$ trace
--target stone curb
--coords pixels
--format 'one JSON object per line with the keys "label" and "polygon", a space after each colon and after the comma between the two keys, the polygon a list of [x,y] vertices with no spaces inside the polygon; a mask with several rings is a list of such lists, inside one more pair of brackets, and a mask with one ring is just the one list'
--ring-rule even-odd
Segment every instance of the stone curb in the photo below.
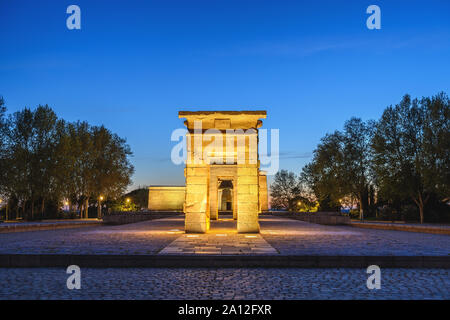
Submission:
{"label": "stone curb", "polygon": [[211,267],[218,268],[249,268],[253,267],[282,268],[286,267],[295,268],[366,268],[370,265],[377,265],[381,268],[450,268],[450,256],[291,256],[269,255],[252,256],[234,255],[207,255],[203,256],[191,255],[84,255],[37,254],[0,254],[0,268],[15,267],[66,267],[70,265],[77,265],[81,267],[96,267],[100,268],[115,267],[140,267],[173,268]]}
{"label": "stone curb", "polygon": [[62,223],[45,223],[41,224],[23,225],[18,224],[10,225],[5,224],[0,226],[0,233],[22,232],[31,231],[47,230],[62,229],[74,228],[85,227],[90,227],[102,225],[104,223],[101,221],[90,221],[88,222],[84,222]]}
{"label": "stone curb", "polygon": [[430,226],[423,226],[405,225],[390,223],[378,223],[356,222],[352,222],[349,224],[353,227],[373,229],[391,230],[400,231],[417,232],[426,233],[439,234],[450,235],[450,228],[446,227]]}

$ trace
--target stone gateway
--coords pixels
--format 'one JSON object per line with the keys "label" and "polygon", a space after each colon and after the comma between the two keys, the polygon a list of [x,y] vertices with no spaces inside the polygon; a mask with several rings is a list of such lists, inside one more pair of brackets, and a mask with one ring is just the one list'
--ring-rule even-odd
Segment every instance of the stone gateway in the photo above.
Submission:
{"label": "stone gateway", "polygon": [[[258,150],[258,130],[262,125],[261,119],[266,119],[266,111],[201,111],[197,112],[179,111],[179,118],[186,118],[185,124],[187,128],[186,139],[186,165],[184,173],[186,182],[184,194],[185,231],[189,233],[206,233],[210,227],[210,220],[216,220],[220,211],[230,211],[237,222],[237,232],[242,233],[255,233],[259,232],[258,214],[268,210],[267,174],[260,170],[260,166]],[[178,186],[177,193],[173,193],[169,187],[157,189],[150,187],[149,194],[149,209],[165,209],[161,199],[169,199],[182,190]],[[167,201],[173,207],[175,201]],[[177,208],[182,208],[178,203]],[[180,201],[178,196],[176,202]]]}

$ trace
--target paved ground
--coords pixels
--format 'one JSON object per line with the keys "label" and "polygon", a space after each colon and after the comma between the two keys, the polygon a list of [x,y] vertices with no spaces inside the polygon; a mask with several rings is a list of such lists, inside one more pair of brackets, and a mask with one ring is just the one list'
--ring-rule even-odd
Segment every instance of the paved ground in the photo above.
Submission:
{"label": "paved ground", "polygon": [[[350,226],[324,226],[291,219],[269,216],[260,217],[261,234],[253,238],[235,234],[235,229],[227,228],[227,221],[212,224],[211,234],[201,235],[196,239],[184,234],[184,221],[182,216],[179,216],[118,226],[105,226],[87,227],[80,229],[70,229],[0,234],[0,254],[14,253],[47,254],[155,254],[167,247],[182,252],[195,250],[217,254],[220,250],[220,254],[252,252],[256,254],[278,253],[284,255],[413,255],[448,256],[450,252],[450,236],[444,235],[385,230],[355,228]],[[218,236],[218,234],[227,234],[227,236]],[[176,243],[172,242],[180,237]]]}
{"label": "paved ground", "polygon": [[183,217],[173,217],[168,218],[116,226],[105,226],[87,227],[80,229],[74,229],[35,231],[15,233],[0,233],[0,253],[33,254],[139,254],[155,254],[169,244],[183,233]]}
{"label": "paved ground", "polygon": [[419,255],[442,256],[450,255],[450,236],[446,235],[418,233],[401,231],[356,228],[349,226],[328,226],[308,223],[302,221],[270,216],[262,216],[260,220],[261,228],[261,234],[265,240],[283,255],[402,255]]}
{"label": "paved ground", "polygon": [[278,254],[278,251],[265,241],[260,234],[238,234],[236,231],[236,221],[229,218],[218,221],[211,221],[211,232],[204,234],[183,234],[162,250],[159,254],[169,254],[173,255],[188,254],[208,254],[223,255],[227,254],[236,255],[241,255]]}
{"label": "paved ground", "polygon": [[69,290],[66,286],[67,275],[64,269],[50,268],[46,269],[0,269],[0,299],[206,299],[446,299],[450,299],[450,284],[449,271],[441,269],[386,269],[381,271],[381,290],[368,290],[366,284],[368,274],[362,269],[159,269],[81,269],[81,290]]}

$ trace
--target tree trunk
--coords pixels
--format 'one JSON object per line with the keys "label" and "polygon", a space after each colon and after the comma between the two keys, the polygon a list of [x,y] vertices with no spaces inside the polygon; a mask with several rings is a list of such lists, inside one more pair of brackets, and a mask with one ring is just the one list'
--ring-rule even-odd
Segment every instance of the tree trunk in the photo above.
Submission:
{"label": "tree trunk", "polygon": [[44,217],[44,214],[45,202],[44,198],[42,198],[41,207],[41,216]]}
{"label": "tree trunk", "polygon": [[34,200],[32,200],[31,203],[31,220],[35,219],[34,218]]}
{"label": "tree trunk", "polygon": [[89,218],[88,217],[88,214],[89,200],[87,197],[85,200],[85,219]]}
{"label": "tree trunk", "polygon": [[359,197],[359,205],[360,217],[359,217],[361,221],[364,220],[364,214],[363,201],[363,197],[361,194]]}
{"label": "tree trunk", "polygon": [[101,202],[99,199],[98,203],[98,207],[97,212],[98,217],[96,218],[101,219]]}
{"label": "tree trunk", "polygon": [[420,219],[420,223],[423,224],[424,220],[424,207],[429,198],[429,194],[424,200],[421,193],[422,192],[418,192],[418,197],[417,199],[413,198],[414,202],[415,202],[419,209]]}
{"label": "tree trunk", "polygon": [[424,220],[424,207],[429,198],[429,194],[425,199],[422,198],[422,194],[420,192],[419,195],[419,199],[420,207],[419,205],[420,219],[420,223],[423,224]]}
{"label": "tree trunk", "polygon": [[5,220],[8,221],[8,203],[7,201],[6,208],[6,213]]}
{"label": "tree trunk", "polygon": [[424,220],[424,212],[423,205],[422,203],[419,207],[420,217],[420,223],[423,224]]}

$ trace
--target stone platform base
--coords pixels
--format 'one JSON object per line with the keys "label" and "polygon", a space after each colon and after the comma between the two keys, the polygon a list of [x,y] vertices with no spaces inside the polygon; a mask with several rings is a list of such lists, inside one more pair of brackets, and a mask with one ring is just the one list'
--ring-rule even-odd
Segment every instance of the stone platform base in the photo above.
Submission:
{"label": "stone platform base", "polygon": [[150,211],[146,212],[114,212],[103,217],[103,223],[109,225],[120,225],[134,223],[138,222],[151,220],[165,218],[177,215],[181,215],[183,212],[171,212],[173,211],[167,212],[159,211],[155,212]]}

